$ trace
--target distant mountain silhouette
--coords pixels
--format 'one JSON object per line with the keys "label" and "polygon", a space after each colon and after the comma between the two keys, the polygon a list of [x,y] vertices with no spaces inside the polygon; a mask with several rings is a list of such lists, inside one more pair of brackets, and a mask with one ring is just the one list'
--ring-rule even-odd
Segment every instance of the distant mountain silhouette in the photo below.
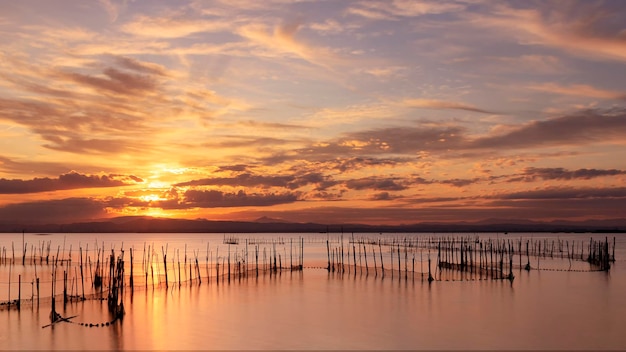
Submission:
{"label": "distant mountain silhouette", "polygon": [[285,220],[270,218],[265,216],[262,217],[257,219],[253,222],[260,223],[293,223]]}
{"label": "distant mountain silhouette", "polygon": [[44,224],[0,223],[0,232],[20,232],[24,231],[34,233],[116,233],[120,232],[163,233],[252,233],[256,232],[277,233],[296,232],[294,233],[345,232],[626,232],[626,219],[589,220],[580,222],[565,220],[556,220],[548,222],[543,222],[515,219],[490,219],[474,222],[442,223],[430,222],[402,225],[331,224],[297,223],[264,217],[249,222],[235,221],[212,221],[204,219],[179,219],[125,216],[116,218],[66,224]]}

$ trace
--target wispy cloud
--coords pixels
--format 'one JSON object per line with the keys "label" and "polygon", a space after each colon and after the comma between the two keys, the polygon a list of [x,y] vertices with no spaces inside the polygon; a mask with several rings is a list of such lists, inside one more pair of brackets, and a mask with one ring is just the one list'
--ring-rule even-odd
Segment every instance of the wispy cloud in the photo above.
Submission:
{"label": "wispy cloud", "polygon": [[462,103],[430,99],[407,99],[402,102],[408,107],[422,108],[435,109],[445,109],[462,110],[486,114],[494,114],[494,112],[489,111],[482,109],[476,107],[471,105]]}
{"label": "wispy cloud", "polygon": [[301,59],[311,64],[330,69],[336,64],[343,60],[327,48],[305,43],[302,39],[295,37],[303,25],[299,20],[278,25],[271,27],[265,24],[259,23],[253,23],[239,27],[236,32],[241,36],[260,48],[264,50],[260,55],[270,57],[282,57],[286,56]]}
{"label": "wispy cloud", "polygon": [[464,10],[467,6],[459,2],[439,1],[420,1],[398,0],[392,1],[363,1],[351,6],[347,9],[347,13],[364,17],[369,19],[382,20],[392,20],[404,17],[414,17],[433,14],[441,14],[449,12],[455,12]]}
{"label": "wispy cloud", "polygon": [[154,16],[140,15],[122,26],[123,31],[133,35],[156,38],[179,38],[202,32],[220,32],[232,29],[232,21],[228,22],[218,18],[189,18],[181,13],[169,13],[159,16]]}
{"label": "wispy cloud", "polygon": [[[615,13],[610,10],[600,8],[598,2],[587,2],[578,8],[573,7],[574,3],[553,2],[541,3],[541,9],[525,7],[519,8],[506,4],[501,4],[488,14],[472,15],[473,23],[479,26],[495,28],[506,31],[511,31],[520,36],[520,41],[529,44],[541,45],[558,48],[585,57],[623,61],[626,60],[626,44],[622,39],[621,28],[609,30],[602,24],[610,21]],[[610,6],[619,6],[616,2]]]}
{"label": "wispy cloud", "polygon": [[556,94],[578,96],[602,99],[619,100],[626,100],[626,92],[613,91],[609,90],[601,89],[588,85],[581,84],[573,85],[568,85],[566,86],[555,83],[548,82],[537,85],[531,85],[529,88],[540,91]]}

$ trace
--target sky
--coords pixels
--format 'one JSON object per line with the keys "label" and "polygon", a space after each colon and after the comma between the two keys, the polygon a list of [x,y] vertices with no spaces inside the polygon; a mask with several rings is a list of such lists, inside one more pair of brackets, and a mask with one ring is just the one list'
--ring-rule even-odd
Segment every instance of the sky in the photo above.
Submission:
{"label": "sky", "polygon": [[538,221],[626,218],[626,3],[620,0],[595,1],[369,0],[346,1],[266,0],[164,1],[103,0],[99,1],[0,1],[0,222],[63,223],[128,216],[250,221],[265,217],[293,222],[387,224],[523,219]]}

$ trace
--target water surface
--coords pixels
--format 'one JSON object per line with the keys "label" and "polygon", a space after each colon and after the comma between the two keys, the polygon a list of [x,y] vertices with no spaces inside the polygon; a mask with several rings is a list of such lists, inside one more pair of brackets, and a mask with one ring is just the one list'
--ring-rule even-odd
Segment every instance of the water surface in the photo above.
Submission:
{"label": "water surface", "polygon": [[[0,313],[0,347],[8,350],[41,349],[50,350],[85,349],[98,350],[121,349],[159,350],[212,349],[364,349],[382,350],[405,349],[499,349],[532,350],[541,349],[580,350],[625,349],[626,306],[622,303],[626,296],[625,241],[617,235],[616,259],[609,273],[585,271],[587,263],[574,263],[576,271],[568,271],[569,261],[556,258],[540,258],[540,270],[527,271],[516,269],[513,283],[506,280],[436,281],[430,284],[420,274],[382,276],[380,272],[329,272],[319,268],[326,265],[326,243],[322,237],[318,243],[305,243],[303,271],[282,271],[222,280],[186,281],[145,285],[142,281],[132,293],[127,289],[124,298],[126,312],[123,321],[102,327],[86,327],[75,323],[101,323],[111,320],[105,301],[89,300],[64,304],[57,297],[57,311],[64,316],[77,316],[72,323],[57,323],[53,327],[41,328],[49,322],[50,304],[43,301],[20,309],[3,309]],[[28,233],[25,241],[50,240],[73,251],[90,243],[90,252],[97,236],[107,250],[134,247],[137,253],[142,253],[145,242],[161,254],[161,245],[167,245],[170,259],[177,248],[182,259],[185,245],[190,262],[195,248],[198,258],[205,258],[209,242],[209,256],[215,257],[218,246],[222,256],[226,256],[228,245],[223,244],[223,235],[188,234],[91,234],[36,236]],[[21,263],[14,265],[0,265],[1,277],[0,296],[6,301],[8,276],[7,270],[11,268],[11,283],[20,271],[27,282],[31,266],[22,267]],[[591,235],[549,235],[523,234],[527,237],[587,241]],[[21,234],[0,235],[4,247],[21,241]],[[300,238],[307,235],[253,235],[271,238]],[[286,263],[291,247],[287,244],[278,249]],[[141,255],[136,255],[136,276],[142,275]],[[245,245],[230,245],[232,258]],[[30,284],[23,285],[23,295],[30,299]],[[43,282],[46,273],[45,266],[36,268]],[[423,255],[415,267],[424,269],[426,259]],[[391,264],[390,253],[384,251],[387,269]]]}

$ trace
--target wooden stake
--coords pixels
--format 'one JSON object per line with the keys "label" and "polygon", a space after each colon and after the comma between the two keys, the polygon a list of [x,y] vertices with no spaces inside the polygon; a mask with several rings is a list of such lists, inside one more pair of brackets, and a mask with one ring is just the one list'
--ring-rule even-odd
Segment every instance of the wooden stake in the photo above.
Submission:
{"label": "wooden stake", "polygon": [[21,275],[22,274],[18,275],[18,292],[17,307],[18,311],[20,310],[21,298]]}

